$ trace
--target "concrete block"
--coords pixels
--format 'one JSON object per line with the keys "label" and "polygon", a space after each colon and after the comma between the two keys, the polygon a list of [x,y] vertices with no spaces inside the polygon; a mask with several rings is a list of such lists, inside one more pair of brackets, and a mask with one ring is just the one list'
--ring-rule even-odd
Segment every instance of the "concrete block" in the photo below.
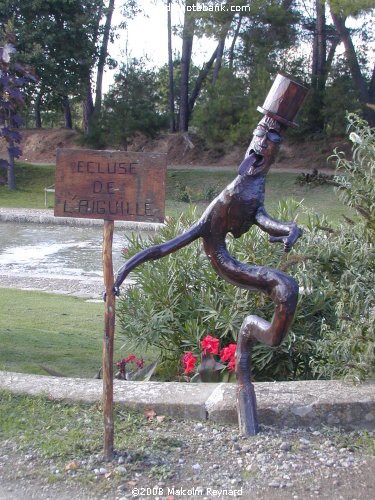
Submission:
{"label": "concrete block", "polygon": [[[355,385],[341,381],[301,381],[291,382],[255,383],[259,424],[277,427],[318,427],[323,425],[336,426],[348,429],[365,428],[370,430],[375,428],[375,383],[371,382],[359,385]],[[142,411],[147,408],[152,409],[159,415],[169,415],[175,418],[209,420],[224,424],[237,425],[236,398],[237,384],[200,384],[149,382],[126,382],[114,380],[114,401],[125,406]],[[27,393],[33,395],[44,395],[50,398],[90,402],[99,401],[102,396],[102,381],[93,379],[78,379],[31,375],[0,371],[0,388],[19,393]]]}

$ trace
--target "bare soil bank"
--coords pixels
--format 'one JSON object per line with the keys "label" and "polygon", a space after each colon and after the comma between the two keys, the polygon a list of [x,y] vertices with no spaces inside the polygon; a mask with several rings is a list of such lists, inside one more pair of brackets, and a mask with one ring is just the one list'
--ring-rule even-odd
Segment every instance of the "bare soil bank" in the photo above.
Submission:
{"label": "bare soil bank", "polygon": [[[161,134],[153,140],[138,134],[128,150],[151,152],[165,152],[168,156],[168,166],[215,166],[222,167],[235,166],[241,162],[246,148],[242,146],[236,146],[232,148],[220,144],[214,149],[207,149],[201,140],[193,134],[188,137],[181,134]],[[345,139],[337,138],[326,138],[313,141],[296,142],[286,139],[282,145],[275,168],[286,169],[302,169],[306,170],[316,168],[320,170],[329,167],[334,168],[334,161],[326,162],[328,158],[336,147],[338,151],[343,150],[348,153],[351,147]],[[21,145],[22,153],[20,161],[55,164],[57,148],[88,148],[79,144],[81,135],[78,131],[63,129],[22,129],[22,141]],[[0,141],[0,156],[4,156],[6,152],[6,146],[4,141]]]}

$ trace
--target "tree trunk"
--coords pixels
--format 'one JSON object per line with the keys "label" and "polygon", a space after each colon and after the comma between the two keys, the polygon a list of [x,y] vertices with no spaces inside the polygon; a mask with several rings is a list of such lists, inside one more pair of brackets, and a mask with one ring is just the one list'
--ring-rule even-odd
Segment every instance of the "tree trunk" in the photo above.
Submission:
{"label": "tree trunk", "polygon": [[345,54],[351,73],[353,81],[358,92],[360,101],[363,107],[364,118],[367,120],[370,126],[375,126],[375,112],[367,106],[368,102],[372,104],[369,91],[366,86],[366,82],[362,74],[358,60],[349,30],[345,25],[345,19],[335,13],[331,5],[331,15],[336,29],[345,48]]}
{"label": "tree trunk", "polygon": [[43,95],[41,90],[40,90],[37,95],[35,101],[34,115],[35,119],[35,126],[37,129],[42,128],[41,113],[41,105],[42,97]]}
{"label": "tree trunk", "polygon": [[314,131],[324,131],[324,123],[323,106],[326,77],[326,28],[325,5],[321,0],[315,0],[316,18],[313,43],[313,56],[311,82],[312,90],[311,104],[309,121],[311,129]]}
{"label": "tree trunk", "polygon": [[212,85],[216,83],[222,63],[223,56],[225,45],[225,41],[232,22],[234,15],[232,15],[226,19],[225,23],[221,26],[218,41],[217,52],[215,64],[213,72]]}
{"label": "tree trunk", "polygon": [[317,64],[316,68],[317,80],[317,88],[324,91],[325,81],[325,75],[326,53],[327,48],[326,39],[326,22],[325,7],[325,3],[320,0],[316,0],[316,9],[317,21],[316,25],[317,47]]}
{"label": "tree trunk", "polygon": [[223,54],[224,50],[225,44],[226,35],[219,39],[218,45],[216,51],[216,58],[213,73],[212,81],[212,85],[215,85],[217,80],[222,63]]}
{"label": "tree trunk", "polygon": [[[94,105],[92,91],[91,81],[92,65],[92,61],[86,61],[84,62],[85,66],[85,79],[84,83],[85,87],[85,97],[82,103],[83,127],[84,135],[88,136],[90,132],[90,128],[94,111]],[[97,43],[99,34],[100,20],[101,20],[104,6],[104,0],[101,0],[99,4],[97,9],[93,9],[91,13],[92,17],[95,19],[95,23],[93,31],[93,40]]]}
{"label": "tree trunk", "polygon": [[183,31],[182,35],[183,41],[182,46],[181,65],[180,94],[179,125],[179,131],[184,132],[188,131],[189,117],[189,74],[193,41],[195,22],[191,12],[187,10],[187,7],[191,7],[196,5],[196,0],[186,0],[185,7],[185,13]]}
{"label": "tree trunk", "polygon": [[218,47],[216,47],[210,59],[204,66],[200,72],[196,81],[192,92],[189,101],[189,114],[191,114],[195,104],[197,98],[198,98],[202,85],[208,74],[216,58]]}
{"label": "tree trunk", "polygon": [[171,21],[171,0],[168,0],[168,10],[167,14],[168,18],[168,59],[169,81],[168,89],[169,109],[169,129],[171,133],[176,131],[175,119],[174,96],[174,72],[172,52],[172,44]]}
{"label": "tree trunk", "polygon": [[113,12],[114,10],[115,0],[109,0],[109,3],[107,9],[106,23],[105,24],[102,43],[100,49],[98,62],[97,75],[95,94],[95,112],[100,113],[101,106],[102,100],[102,85],[104,69],[107,55],[107,51],[111,26]]}
{"label": "tree trunk", "polygon": [[239,17],[235,32],[233,38],[229,52],[229,66],[230,70],[233,70],[234,52],[235,47],[241,26],[242,20],[242,14],[240,14]]}
{"label": "tree trunk", "polygon": [[91,69],[87,68],[86,84],[86,94],[85,99],[82,104],[83,120],[83,127],[84,135],[87,136],[89,135],[92,118],[94,111],[94,107],[92,94],[91,81],[90,70]]}
{"label": "tree trunk", "polygon": [[375,101],[375,64],[374,64],[371,81],[370,80],[369,91],[370,103],[374,103]]}
{"label": "tree trunk", "polygon": [[325,80],[327,80],[332,64],[336,49],[340,41],[338,36],[331,41],[331,45],[327,55],[325,73]]}
{"label": "tree trunk", "polygon": [[16,190],[15,168],[14,155],[10,153],[10,149],[14,147],[14,143],[11,140],[8,144],[8,165],[7,178],[7,182],[9,190]]}
{"label": "tree trunk", "polygon": [[72,121],[71,110],[69,101],[68,96],[63,96],[62,99],[62,103],[64,112],[65,128],[70,129],[72,129]]}

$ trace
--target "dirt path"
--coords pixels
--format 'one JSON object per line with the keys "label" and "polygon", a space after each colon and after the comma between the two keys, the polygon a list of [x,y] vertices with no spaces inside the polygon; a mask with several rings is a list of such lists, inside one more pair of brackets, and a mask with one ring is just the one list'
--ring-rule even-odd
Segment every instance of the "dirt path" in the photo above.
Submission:
{"label": "dirt path", "polygon": [[[210,165],[206,166],[190,165],[171,165],[167,168],[170,170],[203,170],[211,172],[226,171],[237,171],[239,165],[218,166],[214,166]],[[271,168],[270,172],[275,173],[293,173],[297,174],[304,173],[311,173],[314,168],[300,168],[296,167],[290,168],[282,166],[275,166]],[[319,168],[319,172],[324,173],[330,175],[335,174],[334,169],[330,168]]]}
{"label": "dirt path", "polygon": [[[238,168],[237,164],[219,166],[211,165],[197,165],[188,164],[184,165],[168,165],[168,170],[190,170],[197,171],[204,170],[209,172],[230,171],[236,172]],[[314,167],[308,168],[277,166],[277,165],[272,168],[271,172],[284,173],[293,173],[297,174],[304,173],[311,173]],[[42,166],[50,166],[52,162],[48,163],[39,161],[25,161],[24,163],[29,163],[33,165]],[[323,167],[319,168],[319,172],[324,173],[330,175],[334,173],[334,169],[332,168]]]}

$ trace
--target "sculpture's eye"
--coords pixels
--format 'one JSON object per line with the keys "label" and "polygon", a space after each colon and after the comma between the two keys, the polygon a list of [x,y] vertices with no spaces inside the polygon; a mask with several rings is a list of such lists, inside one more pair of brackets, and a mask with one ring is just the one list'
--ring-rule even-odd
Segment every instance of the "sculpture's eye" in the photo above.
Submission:
{"label": "sculpture's eye", "polygon": [[274,131],[271,131],[267,132],[267,138],[271,141],[275,143],[280,143],[282,139],[280,135],[276,132]]}
{"label": "sculpture's eye", "polygon": [[253,134],[254,136],[261,137],[265,136],[267,132],[266,131],[264,128],[259,128],[261,127],[257,128],[256,128]]}

